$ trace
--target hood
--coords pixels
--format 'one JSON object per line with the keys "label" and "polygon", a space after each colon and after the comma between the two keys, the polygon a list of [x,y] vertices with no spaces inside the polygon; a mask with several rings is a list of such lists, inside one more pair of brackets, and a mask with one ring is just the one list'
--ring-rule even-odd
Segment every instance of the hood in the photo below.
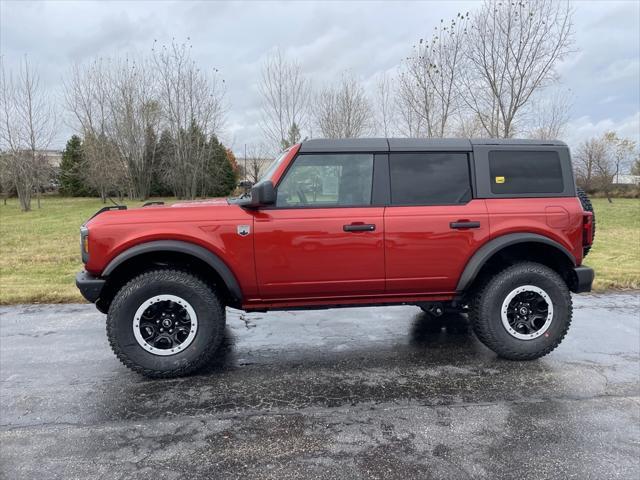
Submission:
{"label": "hood", "polygon": [[[99,212],[85,223],[86,226],[104,224],[151,223],[166,221],[170,222],[174,221],[197,220],[209,219],[221,216],[223,211],[227,212],[231,210],[229,204],[225,198],[214,198],[205,200],[176,202],[170,205],[149,205],[145,207],[140,207],[121,210],[115,209]],[[216,214],[211,208],[215,209]]]}

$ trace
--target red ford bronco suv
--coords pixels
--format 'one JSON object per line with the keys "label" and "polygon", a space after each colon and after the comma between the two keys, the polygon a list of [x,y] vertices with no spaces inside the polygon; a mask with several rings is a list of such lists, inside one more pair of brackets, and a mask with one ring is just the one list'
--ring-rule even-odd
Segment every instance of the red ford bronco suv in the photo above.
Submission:
{"label": "red ford bronco suv", "polygon": [[572,314],[571,294],[590,291],[594,271],[581,264],[593,241],[594,219],[590,202],[574,185],[569,149],[564,143],[521,140],[382,139],[308,140],[285,151],[245,197],[149,206],[142,208],[106,207],[81,227],[81,251],[85,269],[75,280],[84,297],[107,315],[107,335],[114,352],[126,366],[148,377],[168,377],[191,373],[209,361],[223,338],[226,305],[247,311],[401,304],[416,304],[435,317],[450,307],[467,311],[477,338],[503,358],[526,361],[545,355],[558,346],[569,328]]}

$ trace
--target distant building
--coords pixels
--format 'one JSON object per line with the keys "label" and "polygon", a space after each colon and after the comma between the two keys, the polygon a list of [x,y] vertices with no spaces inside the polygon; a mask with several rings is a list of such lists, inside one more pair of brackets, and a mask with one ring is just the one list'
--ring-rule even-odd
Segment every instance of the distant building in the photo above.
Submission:
{"label": "distant building", "polygon": [[[63,152],[60,150],[44,149],[42,150],[36,150],[36,157],[44,157],[48,164],[55,169],[59,168],[62,160],[62,156]],[[1,152],[0,150],[0,154],[8,155],[11,153],[8,151]],[[23,153],[30,154],[30,150],[23,150]]]}
{"label": "distant building", "polygon": [[614,177],[613,184],[622,185],[633,185],[640,186],[640,175],[619,174]]}
{"label": "distant building", "polygon": [[55,168],[59,168],[62,160],[62,151],[58,150],[40,150],[36,152],[36,155],[41,155],[45,157],[47,161],[51,166]]}

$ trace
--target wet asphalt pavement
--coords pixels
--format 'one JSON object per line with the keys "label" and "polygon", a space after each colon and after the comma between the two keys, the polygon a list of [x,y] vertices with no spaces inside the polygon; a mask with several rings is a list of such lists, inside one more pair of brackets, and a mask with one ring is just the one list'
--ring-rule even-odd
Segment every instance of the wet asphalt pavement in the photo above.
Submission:
{"label": "wet asphalt pavement", "polygon": [[229,309],[226,343],[213,364],[203,374],[181,379],[154,381],[137,376],[120,364],[107,346],[103,316],[90,305],[0,307],[0,475],[4,478],[213,479],[232,478],[441,479],[640,478],[640,297],[639,293],[575,297],[574,321],[566,339],[553,354],[534,362],[511,362],[498,359],[474,338],[463,316],[449,316],[441,329],[414,307],[396,307],[244,314]]}

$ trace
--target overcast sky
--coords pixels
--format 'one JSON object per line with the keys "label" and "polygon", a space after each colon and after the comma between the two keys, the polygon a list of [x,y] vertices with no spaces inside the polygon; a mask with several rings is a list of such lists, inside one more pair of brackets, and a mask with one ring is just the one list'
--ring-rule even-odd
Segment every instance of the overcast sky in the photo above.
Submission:
{"label": "overcast sky", "polygon": [[[291,3],[269,2],[117,1],[105,2],[73,1],[32,2],[0,1],[0,49],[8,67],[16,66],[22,56],[27,53],[52,95],[59,96],[62,80],[72,64],[101,56],[148,53],[155,39],[161,43],[190,40],[195,58],[202,67],[219,69],[226,83],[229,109],[223,140],[240,154],[244,144],[261,141],[259,100],[257,85],[261,63],[270,50],[278,46],[290,57],[297,58],[315,85],[319,86],[338,78],[342,71],[349,69],[368,85],[372,85],[377,75],[386,70],[395,74],[400,60],[408,54],[414,42],[428,35],[441,18],[449,19],[461,11],[472,11],[480,5],[476,2],[314,2],[310,1]],[[625,136],[640,140],[640,1],[574,1],[575,52],[558,67],[563,88],[569,90],[572,98],[571,120],[564,139],[574,146],[582,139],[612,129]],[[72,131],[64,126],[55,147],[61,147]]]}

